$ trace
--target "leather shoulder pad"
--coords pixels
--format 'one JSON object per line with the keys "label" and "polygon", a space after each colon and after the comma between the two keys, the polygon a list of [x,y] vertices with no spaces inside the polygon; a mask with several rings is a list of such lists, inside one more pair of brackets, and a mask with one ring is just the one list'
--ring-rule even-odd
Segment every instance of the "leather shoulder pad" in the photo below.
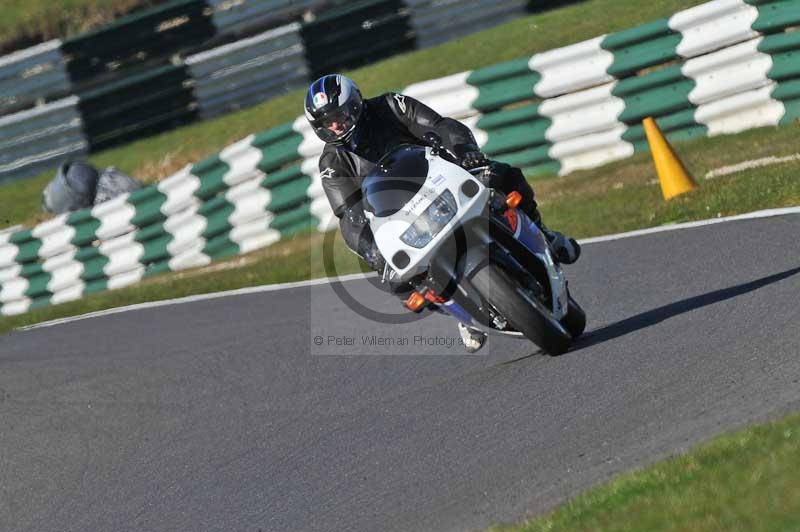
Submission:
{"label": "leather shoulder pad", "polygon": [[383,98],[386,104],[393,112],[397,117],[403,119],[403,118],[408,119],[409,107],[406,95],[398,93],[390,92],[383,95]]}

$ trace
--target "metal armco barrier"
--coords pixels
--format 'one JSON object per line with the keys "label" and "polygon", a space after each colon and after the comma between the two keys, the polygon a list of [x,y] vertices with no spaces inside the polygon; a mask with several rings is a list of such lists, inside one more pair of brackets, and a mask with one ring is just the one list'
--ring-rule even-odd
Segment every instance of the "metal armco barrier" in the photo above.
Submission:
{"label": "metal armco barrier", "polygon": [[[761,1],[715,0],[648,25],[494,66],[412,85],[403,90],[443,113],[460,118],[473,129],[482,148],[495,158],[522,166],[531,174],[590,168],[647,149],[640,121],[645,116],[655,116],[660,126],[672,139],[730,133],[757,127],[787,123],[800,119],[800,32],[788,31],[800,24],[800,0]],[[316,161],[323,147],[302,115],[293,122],[247,138],[161,182],[89,209],[58,217],[29,229],[0,233],[0,314],[9,315],[135,283],[149,275],[207,264],[213,260],[267,246],[286,235],[307,230],[328,230],[335,222],[322,189]]]}
{"label": "metal armco barrier", "polygon": [[211,21],[208,5],[204,0],[173,0],[160,6],[122,18],[97,30],[65,41],[62,48],[68,59],[67,68],[80,100],[80,107],[91,150],[95,151],[171,129],[187,123],[196,118],[196,105],[190,85],[188,73],[183,65],[174,65],[169,61],[172,54],[198,46],[213,37],[216,31]]}
{"label": "metal armco barrier", "polygon": [[306,59],[313,79],[325,74],[359,66],[386,58],[401,52],[414,49],[415,43],[407,11],[401,0],[364,0],[356,2],[351,2],[320,14],[316,19],[303,25],[301,31],[306,50]]}
{"label": "metal armco barrier", "polygon": [[207,0],[213,9],[212,20],[219,35],[240,34],[251,34],[253,30],[268,29],[291,20],[295,20],[307,10],[319,8],[326,3],[322,0]]}
{"label": "metal armco barrier", "polygon": [[491,27],[525,14],[529,0],[404,0],[410,11],[410,21],[415,32],[418,48],[425,48]]}
{"label": "metal armco barrier", "polygon": [[304,58],[304,49],[299,33],[300,24],[292,24],[215,49],[188,57],[185,61],[195,85],[194,90],[202,117],[208,118],[256,104],[294,88],[302,86],[308,82],[308,72]]}
{"label": "metal armco barrier", "polygon": [[70,91],[70,83],[66,73],[63,54],[61,52],[61,40],[52,40],[33,47],[0,57],[0,115],[5,114],[29,106],[38,100],[53,99],[58,96],[67,96]]}
{"label": "metal armco barrier", "polygon": [[[7,117],[8,126],[18,138],[6,140],[0,147],[0,180],[27,177],[74,156],[170,129],[191,121],[196,115],[196,106],[185,67],[170,65],[170,56],[177,52],[195,47],[213,37],[215,32],[206,0],[173,0],[154,8],[122,18],[97,30],[63,41],[52,41],[0,58],[0,113],[9,112],[72,93],[78,96],[69,100],[69,109],[80,111],[80,116],[66,118],[53,112],[61,105],[18,112]],[[42,120],[49,121],[47,127],[41,127]]]}
{"label": "metal armco barrier", "polygon": [[78,107],[78,98],[73,96],[56,102],[17,113],[0,117],[0,182],[29,174],[52,166],[67,158],[85,154],[88,150],[88,143],[83,133],[81,116]]}
{"label": "metal armco barrier", "polygon": [[[323,0],[173,0],[162,5],[127,16],[97,30],[61,42],[54,41],[0,58],[0,113],[11,113],[45,101],[77,93],[91,152],[180,126],[200,117],[206,118],[251,106],[309,82],[311,77],[375,61],[415,47],[415,26],[421,44],[427,45],[499,22],[520,11],[521,0],[507,0],[495,3],[479,0],[456,4],[451,0],[367,0],[353,3]],[[307,9],[317,13],[317,19],[303,25],[295,23],[187,57],[185,61],[188,71],[181,70],[179,55],[220,40],[249,35],[303,14]],[[30,159],[21,156],[12,174],[0,170],[0,178],[32,176],[50,161],[53,165],[63,161],[43,144],[40,158]]]}
{"label": "metal armco barrier", "polygon": [[72,82],[77,85],[98,80],[99,76],[114,73],[119,70],[146,63],[155,59],[164,58],[183,50],[198,46],[215,35],[215,30],[210,18],[208,6],[205,0],[173,0],[157,7],[121,18],[97,30],[65,40],[61,49],[68,58],[67,68]]}
{"label": "metal armco barrier", "polygon": [[81,94],[79,106],[84,119],[84,125],[92,150],[97,150],[174,128],[193,121],[198,113],[190,84],[190,77],[184,65],[167,65],[148,70],[138,75],[127,77]]}

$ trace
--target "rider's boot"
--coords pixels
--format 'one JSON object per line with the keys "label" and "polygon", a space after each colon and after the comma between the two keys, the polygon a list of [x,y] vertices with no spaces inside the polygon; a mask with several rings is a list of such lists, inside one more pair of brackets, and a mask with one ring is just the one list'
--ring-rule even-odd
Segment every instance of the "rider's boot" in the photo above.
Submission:
{"label": "rider's boot", "polygon": [[550,250],[559,262],[565,264],[571,264],[576,262],[581,254],[581,248],[576,240],[561,233],[550,229],[543,223],[540,212],[534,202],[520,204],[520,209],[527,214],[542,232],[545,236],[549,244]]}
{"label": "rider's boot", "polygon": [[535,198],[535,194],[531,186],[525,179],[520,170],[512,167],[508,167],[503,182],[505,193],[509,192],[509,187],[521,193],[523,199],[518,208],[527,214],[545,236],[548,242],[550,249],[556,260],[564,264],[571,264],[577,261],[581,253],[580,245],[572,238],[566,236],[559,232],[551,230],[543,223]]}
{"label": "rider's boot", "polygon": [[465,350],[469,353],[474,353],[481,349],[486,342],[487,334],[475,328],[468,326],[463,323],[459,322],[458,327],[459,332],[464,345]]}
{"label": "rider's boot", "polygon": [[558,261],[563,264],[573,264],[578,260],[581,254],[581,246],[576,240],[561,233],[556,231],[552,231],[543,224],[537,224],[542,231],[549,243],[550,250],[555,256]]}

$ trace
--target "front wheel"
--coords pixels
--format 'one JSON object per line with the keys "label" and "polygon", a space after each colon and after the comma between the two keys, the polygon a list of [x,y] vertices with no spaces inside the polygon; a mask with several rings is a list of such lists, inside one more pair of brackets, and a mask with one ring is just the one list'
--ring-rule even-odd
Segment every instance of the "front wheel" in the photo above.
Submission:
{"label": "front wheel", "polygon": [[561,323],[569,332],[574,340],[583,334],[586,324],[586,316],[584,311],[580,305],[573,298],[569,293],[568,300],[568,306],[566,315],[562,318]]}
{"label": "front wheel", "polygon": [[499,267],[494,264],[487,264],[475,273],[471,282],[484,300],[488,302],[519,332],[551,355],[561,355],[569,349],[572,339],[569,333],[544,305]]}

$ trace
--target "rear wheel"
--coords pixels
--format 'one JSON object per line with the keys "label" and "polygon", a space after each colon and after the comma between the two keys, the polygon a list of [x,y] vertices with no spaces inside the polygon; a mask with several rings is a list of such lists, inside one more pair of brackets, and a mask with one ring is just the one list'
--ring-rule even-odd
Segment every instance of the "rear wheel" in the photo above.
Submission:
{"label": "rear wheel", "polygon": [[496,265],[488,263],[475,273],[471,282],[480,295],[496,309],[514,328],[551,355],[560,355],[569,349],[572,338],[565,328],[540,301]]}

